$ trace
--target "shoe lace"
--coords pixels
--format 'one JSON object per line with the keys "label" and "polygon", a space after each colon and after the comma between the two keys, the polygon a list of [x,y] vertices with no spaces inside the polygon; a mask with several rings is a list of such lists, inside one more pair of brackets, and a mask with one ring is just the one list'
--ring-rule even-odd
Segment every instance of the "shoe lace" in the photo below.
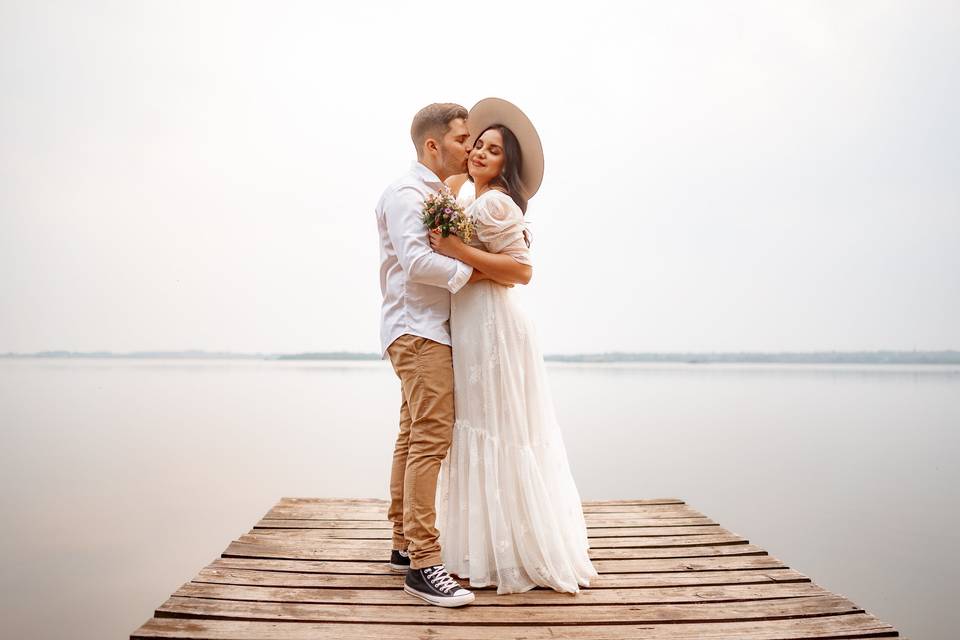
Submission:
{"label": "shoe lace", "polygon": [[439,589],[445,591],[450,591],[461,587],[448,573],[443,565],[438,565],[435,567],[428,569],[428,577],[433,584]]}

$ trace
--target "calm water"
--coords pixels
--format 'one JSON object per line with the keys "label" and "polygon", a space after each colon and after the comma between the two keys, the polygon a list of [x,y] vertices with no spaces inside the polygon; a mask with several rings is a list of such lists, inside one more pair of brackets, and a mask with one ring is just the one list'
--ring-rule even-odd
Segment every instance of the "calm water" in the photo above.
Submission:
{"label": "calm water", "polygon": [[[4,359],[0,361],[0,500],[4,517],[0,550],[0,610],[7,638],[123,638],[152,615],[154,608],[247,529],[282,496],[386,497],[400,386],[385,362],[348,363],[241,361]],[[956,580],[960,559],[956,551],[960,401],[960,367],[814,365],[552,364],[547,367],[573,469],[583,499],[679,497],[834,592],[844,595],[913,638],[949,638],[959,625]]]}

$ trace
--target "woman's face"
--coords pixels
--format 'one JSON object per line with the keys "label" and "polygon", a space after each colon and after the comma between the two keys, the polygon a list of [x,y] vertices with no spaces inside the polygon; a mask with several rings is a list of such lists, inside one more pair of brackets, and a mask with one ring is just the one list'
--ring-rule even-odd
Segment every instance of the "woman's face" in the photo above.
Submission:
{"label": "woman's face", "polygon": [[475,183],[485,184],[500,176],[505,160],[502,135],[497,129],[488,129],[475,142],[473,149],[469,152],[468,161],[468,171]]}

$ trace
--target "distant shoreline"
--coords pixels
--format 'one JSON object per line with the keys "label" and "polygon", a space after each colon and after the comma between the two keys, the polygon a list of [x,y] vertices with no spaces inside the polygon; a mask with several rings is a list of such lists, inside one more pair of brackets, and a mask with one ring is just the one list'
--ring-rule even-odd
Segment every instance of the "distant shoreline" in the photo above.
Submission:
{"label": "distant shoreline", "polygon": [[[720,352],[700,353],[688,352],[640,353],[612,352],[589,354],[553,354],[543,357],[547,362],[592,363],[645,362],[711,363],[796,363],[863,364],[960,364],[960,351],[952,350],[928,351],[907,351],[881,350],[875,351],[762,352]],[[17,353],[0,354],[1,358],[92,358],[135,359],[206,359],[229,360],[305,360],[338,361],[381,361],[381,354],[358,352],[319,352],[294,354],[211,352],[199,350],[182,351],[153,351],[118,353],[104,351],[90,352],[52,351],[21,354]]]}

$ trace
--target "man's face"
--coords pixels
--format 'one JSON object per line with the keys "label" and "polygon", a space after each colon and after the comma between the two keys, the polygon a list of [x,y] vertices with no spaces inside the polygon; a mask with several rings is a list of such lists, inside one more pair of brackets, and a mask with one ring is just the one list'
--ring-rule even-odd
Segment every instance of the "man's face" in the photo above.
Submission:
{"label": "man's face", "polygon": [[440,153],[440,161],[446,176],[441,176],[442,178],[465,173],[467,169],[467,158],[469,150],[466,145],[469,134],[465,120],[461,118],[456,118],[449,123],[448,129],[439,147]]}

